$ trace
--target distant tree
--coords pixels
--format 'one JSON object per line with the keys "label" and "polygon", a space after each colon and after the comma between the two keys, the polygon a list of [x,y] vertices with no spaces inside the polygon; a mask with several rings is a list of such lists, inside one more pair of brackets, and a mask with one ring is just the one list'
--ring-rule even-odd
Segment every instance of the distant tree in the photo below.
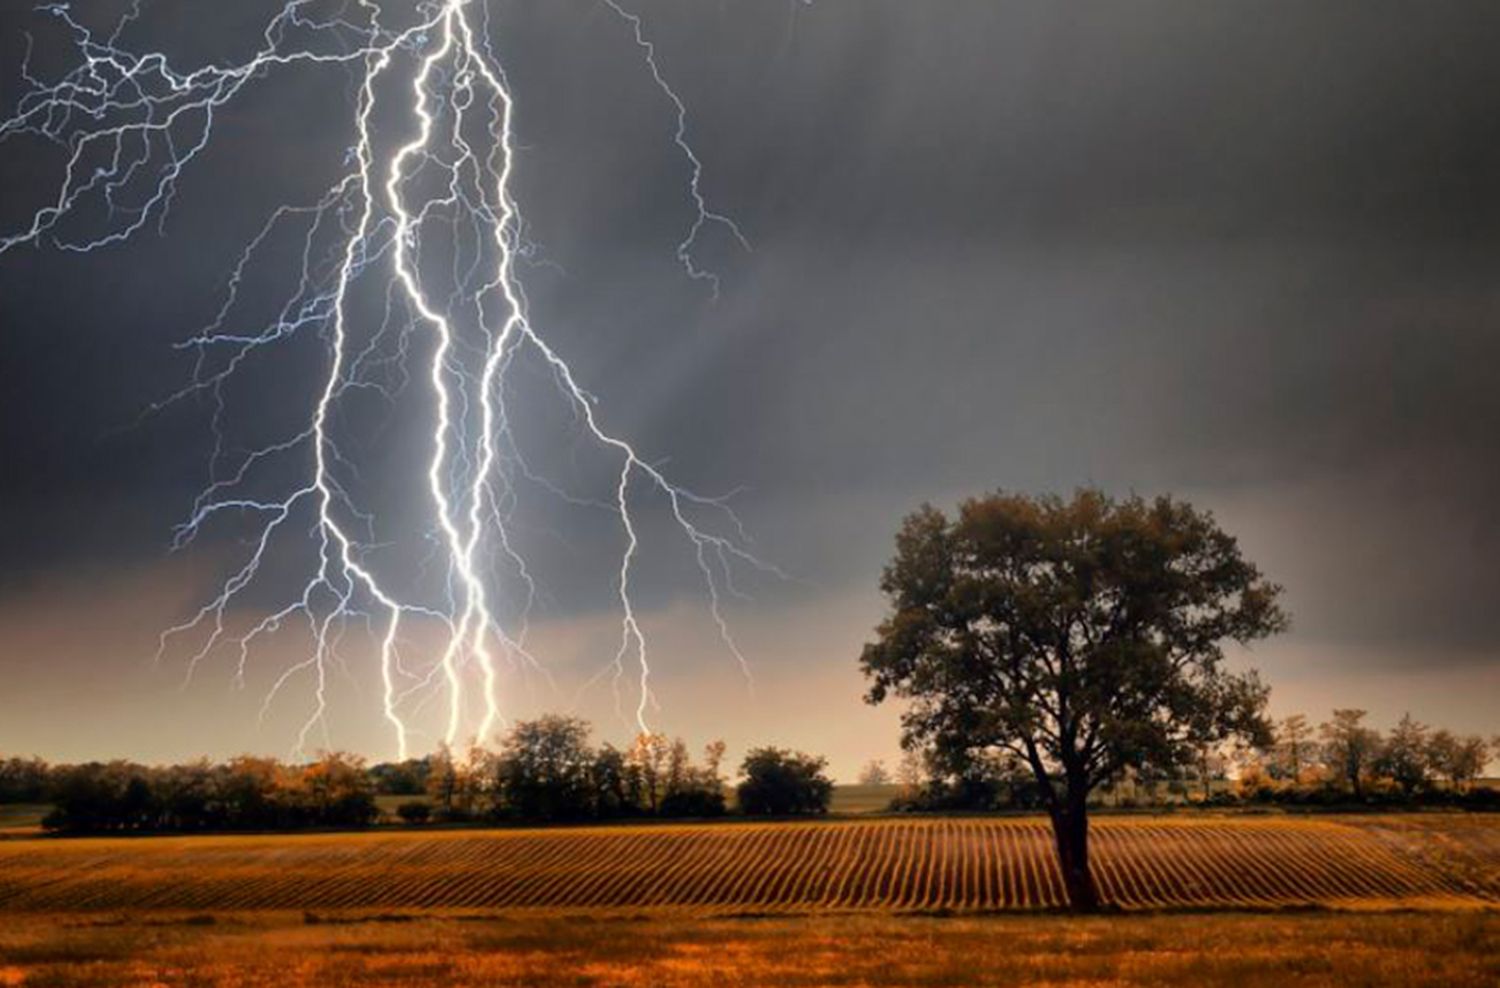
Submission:
{"label": "distant tree", "polygon": [[232,759],[216,773],[216,796],[228,825],[240,829],[270,829],[292,825],[284,782],[288,773],[275,759],[244,755]]}
{"label": "distant tree", "polygon": [[524,819],[547,820],[577,819],[590,815],[593,808],[591,773],[597,758],[589,744],[589,725],[581,719],[548,714],[532,721],[517,723],[508,734],[495,760],[495,783],[500,805],[507,814]]}
{"label": "distant tree", "polygon": [[920,769],[913,774],[914,784],[904,785],[891,806],[895,809],[934,811],[987,811],[1009,806],[1040,807],[1029,767],[1009,752],[996,749],[972,751],[947,749],[923,751],[919,759]]}
{"label": "distant tree", "polygon": [[368,775],[363,758],[343,752],[324,752],[313,762],[302,768],[300,789],[307,801],[308,814],[319,826],[362,827],[373,823],[378,814],[378,807],[374,798],[374,786]]}
{"label": "distant tree", "polygon": [[206,758],[193,762],[156,770],[152,773],[151,786],[155,811],[154,829],[181,831],[195,831],[215,828],[227,824],[222,806],[218,799],[218,772]]}
{"label": "distant tree", "polygon": [[1428,783],[1430,774],[1429,755],[1429,732],[1427,726],[1416,721],[1407,712],[1388,734],[1377,758],[1376,769],[1379,774],[1394,780],[1408,798]]}
{"label": "distant tree", "polygon": [[726,808],[726,803],[723,780],[719,773],[725,747],[723,741],[716,741],[705,747],[703,768],[693,765],[684,742],[678,739],[673,743],[668,760],[667,781],[665,793],[661,801],[659,812],[662,816],[685,817],[709,817],[722,815]]}
{"label": "distant tree", "polygon": [[158,817],[156,803],[150,782],[151,771],[146,767],[121,760],[105,763],[96,762],[60,768],[56,771],[51,793],[53,809],[43,821],[45,827],[66,832],[99,832],[155,829]]}
{"label": "distant tree", "polygon": [[826,760],[803,753],[772,747],[761,747],[748,752],[739,770],[743,779],[736,788],[740,810],[749,815],[823,814],[827,811],[834,784],[825,774]]}
{"label": "distant tree", "polygon": [[626,755],[627,764],[632,772],[636,798],[644,811],[652,815],[658,814],[667,791],[669,775],[669,762],[672,756],[673,743],[665,734],[644,732],[636,737]]}
{"label": "distant tree", "polygon": [[437,751],[427,759],[428,767],[425,782],[426,792],[435,805],[439,816],[445,819],[454,819],[460,798],[462,782],[459,768],[448,745],[444,743],[440,745]]}
{"label": "distant tree", "polygon": [[636,790],[624,753],[610,744],[605,744],[596,754],[590,769],[590,783],[593,795],[595,815],[602,818],[612,818],[633,815],[639,811]]}
{"label": "distant tree", "polygon": [[487,812],[493,816],[505,816],[505,795],[501,789],[499,760],[501,755],[485,747],[476,739],[471,741],[457,769],[457,813],[464,818],[472,818]]}
{"label": "distant tree", "polygon": [[721,773],[723,760],[728,746],[720,739],[707,744],[704,749],[704,772],[722,785],[722,777]]}
{"label": "distant tree", "polygon": [[1198,783],[1201,800],[1207,804],[1213,797],[1213,782],[1227,779],[1229,760],[1222,743],[1201,741],[1193,746],[1192,773]]}
{"label": "distant tree", "polygon": [[1483,771],[1494,749],[1486,744],[1479,735],[1467,735],[1459,738],[1457,750],[1445,765],[1444,771],[1451,782],[1460,790],[1467,790]]}
{"label": "distant tree", "polygon": [[930,775],[923,752],[915,747],[904,750],[896,771],[896,784],[901,788],[901,798],[908,801],[915,798],[927,783]]}
{"label": "distant tree", "polygon": [[1316,747],[1313,728],[1304,714],[1294,714],[1280,720],[1275,727],[1275,744],[1271,769],[1272,775],[1295,783],[1300,782],[1316,757]]}
{"label": "distant tree", "polygon": [[1363,782],[1372,771],[1380,753],[1381,739],[1375,731],[1362,725],[1368,711],[1352,708],[1334,709],[1331,720],[1320,725],[1320,734],[1324,748],[1324,760],[1339,779],[1347,784],[1356,799],[1363,798]]}
{"label": "distant tree", "polygon": [[1047,804],[1070,903],[1079,911],[1097,908],[1098,896],[1088,859],[1088,794],[1132,767],[1174,771],[1191,762],[1197,746],[1239,736],[1258,744],[1270,743],[1263,711],[1267,692],[1255,676],[1224,671],[1222,642],[1248,643],[1279,631],[1288,623],[1276,602],[1279,593],[1207,514],[1170,498],[1120,500],[1086,488],[1069,500],[999,493],[965,502],[954,521],[928,505],[906,519],[881,584],[893,608],[860,660],[872,684],[866,700],[878,704],[893,694],[911,701],[902,719],[906,740],[937,749],[996,749],[1026,761]]}
{"label": "distant tree", "polygon": [[46,801],[49,782],[49,768],[46,762],[38,758],[23,758],[14,756],[0,760],[0,803],[40,803]]}
{"label": "distant tree", "polygon": [[153,793],[148,777],[144,774],[132,770],[126,778],[124,787],[115,806],[116,819],[113,824],[122,829],[133,830],[156,829],[153,825],[156,818]]}
{"label": "distant tree", "polygon": [[1240,798],[1267,800],[1275,798],[1278,794],[1272,782],[1277,776],[1273,775],[1270,766],[1252,749],[1243,753],[1237,768],[1234,791]]}
{"label": "distant tree", "polygon": [[1434,774],[1446,780],[1456,792],[1464,792],[1480,774],[1488,760],[1489,750],[1482,737],[1475,735],[1459,737],[1444,728],[1433,733],[1428,740],[1427,747],[1428,764]]}
{"label": "distant tree", "polygon": [[383,795],[410,796],[422,795],[426,790],[426,784],[429,767],[429,759],[424,758],[376,764],[368,770],[378,793]]}
{"label": "distant tree", "polygon": [[890,785],[891,777],[883,762],[879,760],[869,760],[861,770],[857,778],[858,784],[864,786],[881,786]]}
{"label": "distant tree", "polygon": [[664,800],[673,794],[692,788],[696,781],[695,777],[696,773],[686,742],[680,738],[673,740],[668,749],[664,786]]}
{"label": "distant tree", "polygon": [[401,803],[397,808],[397,815],[403,822],[413,825],[418,825],[427,823],[431,817],[432,806],[428,803],[420,800],[412,800]]}

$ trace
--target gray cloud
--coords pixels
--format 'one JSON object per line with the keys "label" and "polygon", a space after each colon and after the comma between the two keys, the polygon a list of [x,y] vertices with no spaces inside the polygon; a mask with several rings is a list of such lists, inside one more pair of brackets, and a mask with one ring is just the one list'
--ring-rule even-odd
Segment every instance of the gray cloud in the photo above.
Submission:
{"label": "gray cloud", "polygon": [[[1500,487],[1497,292],[1500,152],[1500,10],[1490,4],[1238,3],[874,2],[673,4],[641,2],[665,67],[687,100],[711,202],[740,219],[755,248],[747,255],[717,230],[705,245],[725,284],[718,304],[684,279],[672,253],[690,216],[669,113],[620,23],[592,3],[496,3],[496,37],[519,93],[520,185],[546,265],[528,274],[536,312],[617,427],[703,492],[748,488],[738,502],[767,554],[833,595],[870,588],[900,513],[926,497],[942,502],[993,486],[1064,490],[1078,483],[1183,492],[1218,510],[1290,592],[1300,641],[1348,668],[1377,654],[1383,668],[1496,662]],[[204,408],[189,406],[120,434],[113,430],[182,380],[188,363],[168,346],[212,313],[227,265],[276,200],[315,193],[348,136],[317,121],[345,92],[338,76],[273,79],[223,121],[225,145],[186,177],[167,235],[91,258],[27,252],[0,259],[4,551],[12,590],[59,566],[157,556],[201,476]],[[608,526],[549,508],[534,532],[562,613],[605,606],[608,585],[597,580]],[[385,410],[377,461],[394,504],[413,480],[397,469],[426,413],[415,400]],[[296,355],[247,384],[246,411],[271,380],[280,412],[294,408],[317,365]],[[37,158],[17,143],[0,147],[0,183],[17,192],[4,217],[39,186]],[[163,8],[157,26],[175,23],[173,43],[215,53],[240,35]],[[0,14],[0,104],[12,99],[21,13]],[[581,485],[594,481],[569,446],[540,446],[537,461]],[[649,563],[659,603],[694,587],[666,557]],[[807,590],[763,586],[767,606]]]}

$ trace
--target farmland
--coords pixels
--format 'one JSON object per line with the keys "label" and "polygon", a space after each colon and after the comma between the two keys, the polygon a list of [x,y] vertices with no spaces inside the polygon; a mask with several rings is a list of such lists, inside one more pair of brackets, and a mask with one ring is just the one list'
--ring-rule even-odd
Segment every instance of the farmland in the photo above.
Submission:
{"label": "farmland", "polygon": [[0,986],[87,988],[121,985],[173,988],[413,988],[452,985],[512,985],[584,988],[686,988],[690,986],[1008,986],[1045,984],[1054,988],[1103,988],[1189,984],[1199,988],[1331,988],[1400,985],[1430,988],[1487,988],[1500,981],[1500,918],[1493,913],[1457,912],[1414,913],[1152,914],[1086,918],[1017,914],[945,918],[867,914],[807,917],[604,919],[536,913],[519,916],[453,916],[426,912],[330,920],[298,914],[239,914],[232,916],[18,916],[0,924]]}
{"label": "farmland", "polygon": [[[696,917],[855,912],[966,913],[1057,908],[1064,902],[1047,823],[1037,818],[921,818],[778,823],[625,826],[540,830],[404,830],[363,833],[0,841],[0,909],[11,913],[330,910],[587,911],[598,915],[655,913]],[[1470,816],[1313,818],[1226,816],[1102,817],[1094,826],[1094,867],[1105,903],[1125,910],[1339,908],[1492,908],[1500,899],[1500,824]]]}
{"label": "farmland", "polygon": [[1319,817],[1178,814],[1099,817],[1094,826],[1095,867],[1105,900],[1122,914],[1095,918],[1046,914],[1062,897],[1046,821],[1020,817],[876,818],[801,822],[641,825],[539,830],[390,829],[362,833],[0,840],[0,986],[317,986],[321,988],[493,984],[663,988],[694,985],[1151,985],[1174,983],[1241,988],[1397,984],[1453,988],[1495,984],[1500,970],[1500,820],[1455,814]]}

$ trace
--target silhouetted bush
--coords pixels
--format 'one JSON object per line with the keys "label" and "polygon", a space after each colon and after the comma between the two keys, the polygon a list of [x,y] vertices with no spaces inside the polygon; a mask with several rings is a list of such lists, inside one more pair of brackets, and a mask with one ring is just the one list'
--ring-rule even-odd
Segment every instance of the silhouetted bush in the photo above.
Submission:
{"label": "silhouetted bush", "polygon": [[400,804],[397,808],[397,815],[403,822],[414,825],[427,823],[432,817],[432,806],[424,801],[414,800]]}
{"label": "silhouetted bush", "polygon": [[50,770],[47,763],[37,758],[10,757],[0,761],[0,803],[39,803],[47,800],[50,782]]}
{"label": "silhouetted bush", "polygon": [[744,760],[740,770],[744,780],[736,787],[740,810],[749,815],[785,815],[826,813],[834,784],[824,773],[827,761],[823,758],[773,747],[762,747],[751,751]]}
{"label": "silhouetted bush", "polygon": [[402,796],[420,796],[425,792],[430,765],[430,758],[422,758],[393,762],[380,763],[371,767],[369,771],[376,793],[381,795]]}
{"label": "silhouetted bush", "polygon": [[662,817],[696,818],[722,816],[726,811],[726,796],[721,786],[710,788],[703,787],[686,789],[670,793],[663,799],[659,813]]}
{"label": "silhouetted bush", "polygon": [[918,756],[920,774],[907,780],[900,793],[891,801],[890,810],[923,812],[959,811],[966,812],[1021,809],[1040,809],[1043,805],[1042,791],[1028,770],[1012,759],[989,756],[979,757],[960,752],[948,752],[946,760],[919,751]]}

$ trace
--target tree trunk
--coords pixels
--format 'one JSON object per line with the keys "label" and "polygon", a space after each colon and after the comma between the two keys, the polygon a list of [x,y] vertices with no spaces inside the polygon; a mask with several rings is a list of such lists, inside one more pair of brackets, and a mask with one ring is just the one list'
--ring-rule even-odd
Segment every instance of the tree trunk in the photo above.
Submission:
{"label": "tree trunk", "polygon": [[1090,869],[1088,849],[1088,822],[1084,795],[1070,792],[1050,811],[1061,871],[1071,909],[1076,912],[1096,912],[1100,906],[1097,889]]}

